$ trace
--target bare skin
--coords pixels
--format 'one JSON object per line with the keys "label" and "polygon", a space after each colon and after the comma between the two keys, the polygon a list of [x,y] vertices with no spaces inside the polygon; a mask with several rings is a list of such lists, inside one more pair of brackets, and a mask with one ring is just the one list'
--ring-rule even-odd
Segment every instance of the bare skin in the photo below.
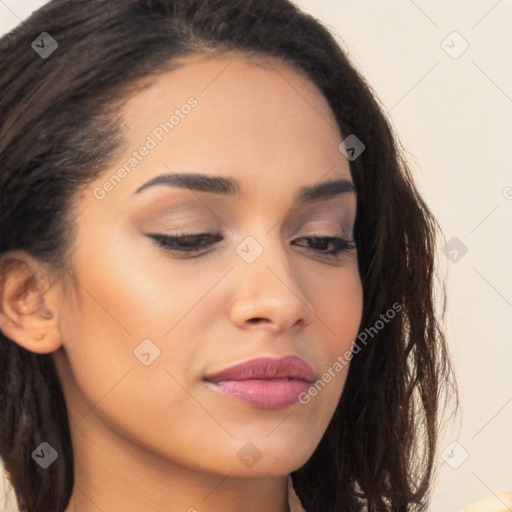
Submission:
{"label": "bare skin", "polygon": [[[267,64],[233,55],[208,59],[203,56],[188,58],[184,66],[158,77],[152,86],[129,99],[121,113],[127,142],[126,152],[75,199],[76,241],[64,282],[49,281],[47,270],[38,260],[20,251],[9,256],[14,263],[2,296],[1,326],[6,335],[30,351],[52,353],[69,410],[75,461],[75,485],[67,512],[162,512],[166,511],[229,512],[287,512],[287,477],[307,461],[323,436],[344,388],[348,364],[306,405],[299,403],[277,410],[262,409],[221,394],[207,386],[203,376],[256,357],[297,355],[309,363],[319,378],[353,345],[362,315],[362,289],[355,248],[342,251],[338,258],[321,253],[335,248],[331,243],[316,251],[302,236],[352,238],[356,207],[356,193],[347,192],[309,204],[297,204],[298,189],[339,178],[352,182],[348,162],[338,148],[343,138],[324,97],[314,85],[289,66],[275,61]],[[245,194],[242,198],[158,184],[135,192],[154,177],[179,171],[236,178]],[[191,257],[159,247],[147,234],[176,235],[176,231],[188,234],[220,232],[224,238]],[[125,177],[110,186],[105,184],[147,140],[150,135],[192,96],[198,101],[193,109],[181,109],[180,122],[151,149]],[[146,366],[133,354],[142,341],[159,348],[161,354]],[[262,458],[249,468],[237,455],[244,446],[255,447]],[[250,264],[240,255],[254,253],[258,246],[264,251]]]}
{"label": "bare skin", "polygon": [[509,512],[512,508],[512,492],[502,492],[504,493],[493,494],[479,500],[461,512]]}

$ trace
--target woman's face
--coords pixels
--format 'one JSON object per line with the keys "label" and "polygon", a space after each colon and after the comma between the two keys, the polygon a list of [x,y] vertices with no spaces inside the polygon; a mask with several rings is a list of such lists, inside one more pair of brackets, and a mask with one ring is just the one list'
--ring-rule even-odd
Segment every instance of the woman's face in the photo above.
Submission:
{"label": "woman's face", "polygon": [[[337,241],[315,242],[304,237],[334,237],[352,240],[356,206],[348,162],[338,148],[343,139],[326,101],[317,88],[288,66],[274,62],[273,67],[237,56],[209,59],[202,57],[187,58],[184,66],[159,76],[151,87],[131,97],[120,114],[128,144],[125,153],[76,199],[76,246],[68,265],[69,283],[58,318],[64,346],[54,356],[68,403],[73,430],[78,429],[86,411],[77,409],[82,399],[109,432],[159,456],[200,471],[264,476],[290,473],[305,463],[319,443],[340,398],[349,366],[333,371],[338,358],[350,349],[359,327],[362,310],[362,290],[355,249],[343,248],[337,257],[325,253],[338,249]],[[230,366],[262,357],[276,359],[294,355],[311,366],[314,381],[330,370],[331,377],[314,396],[304,393],[311,385],[293,364],[283,364],[278,373],[272,366],[226,376],[220,381],[206,380]],[[168,237],[204,233],[212,235],[194,243],[201,249],[190,253],[174,250]],[[302,189],[339,179],[342,184],[321,189],[331,193],[300,200]],[[222,178],[224,182],[195,182],[174,181],[178,173]]]}

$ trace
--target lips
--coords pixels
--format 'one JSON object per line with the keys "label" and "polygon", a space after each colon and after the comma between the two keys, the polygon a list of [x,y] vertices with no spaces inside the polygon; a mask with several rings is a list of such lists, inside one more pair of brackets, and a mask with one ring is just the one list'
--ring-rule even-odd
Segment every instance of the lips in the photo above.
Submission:
{"label": "lips", "polygon": [[268,357],[253,359],[227,368],[215,374],[206,377],[205,379],[211,382],[217,382],[225,380],[236,381],[251,379],[295,379],[310,382],[314,382],[314,373],[310,365],[300,358],[295,356],[289,356],[277,359]]}
{"label": "lips", "polygon": [[295,356],[288,356],[280,359],[266,357],[251,360],[227,368],[215,374],[207,376],[204,379],[210,387],[226,396],[242,401],[253,407],[264,409],[280,409],[285,408],[297,402],[300,394],[307,391],[315,380],[315,376],[311,366],[302,359]]}

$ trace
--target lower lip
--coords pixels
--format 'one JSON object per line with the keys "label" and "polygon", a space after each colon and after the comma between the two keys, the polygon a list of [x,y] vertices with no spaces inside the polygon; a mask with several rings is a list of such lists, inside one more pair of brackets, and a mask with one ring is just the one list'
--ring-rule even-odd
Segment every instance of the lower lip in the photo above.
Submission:
{"label": "lower lip", "polygon": [[253,407],[263,409],[282,409],[291,406],[299,401],[299,395],[307,392],[311,384],[303,380],[292,379],[254,380],[226,381],[221,381],[214,383],[208,382],[213,388],[228,396],[244,402]]}

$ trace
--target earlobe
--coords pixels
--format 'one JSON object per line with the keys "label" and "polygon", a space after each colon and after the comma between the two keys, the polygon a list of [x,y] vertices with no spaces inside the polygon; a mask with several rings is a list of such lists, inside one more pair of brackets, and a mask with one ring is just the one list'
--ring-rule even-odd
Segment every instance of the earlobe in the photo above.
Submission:
{"label": "earlobe", "polygon": [[0,261],[0,327],[4,335],[27,350],[38,353],[51,353],[58,349],[62,343],[58,320],[56,288],[51,286],[49,277],[43,264],[33,257],[23,251],[13,251],[3,255]]}

